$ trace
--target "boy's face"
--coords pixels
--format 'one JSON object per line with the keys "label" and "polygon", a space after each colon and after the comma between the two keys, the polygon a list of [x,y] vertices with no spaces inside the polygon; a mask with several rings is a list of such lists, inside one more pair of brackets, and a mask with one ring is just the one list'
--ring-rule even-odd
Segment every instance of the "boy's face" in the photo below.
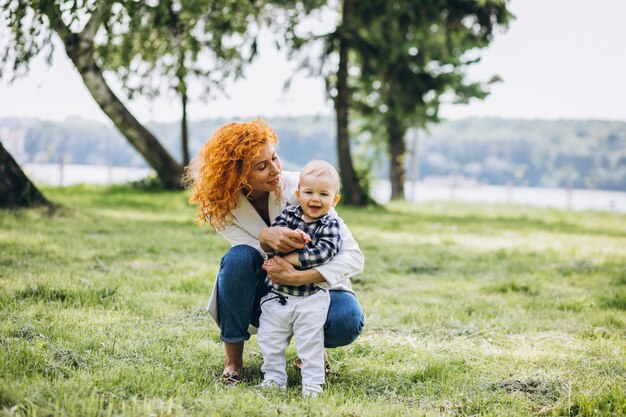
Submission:
{"label": "boy's face", "polygon": [[340,198],[339,194],[337,194],[337,185],[330,175],[313,176],[311,175],[301,175],[296,195],[305,215],[313,219],[319,218],[328,213],[331,208],[336,206]]}

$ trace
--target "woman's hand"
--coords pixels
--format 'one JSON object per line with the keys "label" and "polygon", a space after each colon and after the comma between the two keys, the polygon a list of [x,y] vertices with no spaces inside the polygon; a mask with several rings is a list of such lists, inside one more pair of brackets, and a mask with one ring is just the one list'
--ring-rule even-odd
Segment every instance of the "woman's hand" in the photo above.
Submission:
{"label": "woman's hand", "polygon": [[324,282],[324,280],[319,272],[315,269],[297,270],[283,258],[279,256],[276,256],[266,261],[265,261],[262,267],[267,273],[268,277],[273,283],[281,285],[300,285],[312,283]]}
{"label": "woman's hand", "polygon": [[296,270],[295,268],[280,256],[275,256],[269,259],[264,262],[262,267],[267,273],[268,277],[274,284],[285,285],[298,285],[293,282]]}
{"label": "woman's hand", "polygon": [[310,237],[307,234],[300,230],[294,230],[284,227],[269,227],[261,230],[259,237],[259,242],[263,250],[268,251],[273,251],[281,253],[288,253],[298,249],[302,249],[310,241]]}

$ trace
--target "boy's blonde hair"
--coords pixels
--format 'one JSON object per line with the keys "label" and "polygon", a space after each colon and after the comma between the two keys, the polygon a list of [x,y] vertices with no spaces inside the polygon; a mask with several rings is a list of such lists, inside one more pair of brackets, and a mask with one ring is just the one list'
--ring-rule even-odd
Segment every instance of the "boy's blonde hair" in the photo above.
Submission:
{"label": "boy's blonde hair", "polygon": [[[300,179],[304,176],[311,176],[315,177],[328,176],[332,179],[336,186],[336,192],[339,193],[340,187],[340,178],[338,173],[334,166],[327,162],[322,160],[313,160],[303,167],[300,173]],[[300,185],[298,183],[298,188]]]}

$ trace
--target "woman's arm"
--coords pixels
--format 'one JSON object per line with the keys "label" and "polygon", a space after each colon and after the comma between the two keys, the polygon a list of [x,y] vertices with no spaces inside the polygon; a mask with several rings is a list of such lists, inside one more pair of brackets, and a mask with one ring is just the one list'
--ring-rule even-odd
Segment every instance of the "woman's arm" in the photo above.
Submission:
{"label": "woman's arm", "polygon": [[236,224],[231,223],[222,230],[217,231],[233,246],[244,244],[253,247],[258,250],[264,259],[267,259],[267,254],[276,252],[283,253],[288,253],[304,247],[310,240],[307,234],[298,230],[293,230],[283,227],[269,227],[261,230],[259,238],[257,238]]}
{"label": "woman's arm", "polygon": [[272,264],[264,264],[263,267],[266,271],[271,281],[276,284],[283,285],[294,285],[296,286],[306,284],[317,283],[315,284],[325,283],[323,276],[315,269],[297,270],[288,262],[280,256],[274,256]]}
{"label": "woman's arm", "polygon": [[363,271],[364,265],[364,256],[358,244],[347,227],[339,217],[337,217],[340,224],[340,230],[342,241],[340,250],[328,263],[314,267],[319,273],[325,281],[320,287],[329,289],[347,280]]}
{"label": "woman's arm", "polygon": [[285,227],[269,227],[264,229],[260,232],[258,241],[262,249],[267,252],[289,253],[295,250],[304,248],[307,242],[305,238],[306,235],[297,230],[292,230]]}
{"label": "woman's arm", "polygon": [[[307,270],[297,271],[292,266],[287,267],[280,263],[282,261],[288,265],[284,260],[280,259],[278,264],[273,271],[267,271],[273,275],[273,281],[280,284],[289,285],[297,285],[309,283],[317,283],[321,288],[329,289],[361,272],[364,266],[364,257],[357,243],[348,229],[339,217],[341,238],[342,244],[340,251],[328,263]],[[219,233],[227,239],[232,246],[245,244],[256,248],[264,259],[267,259],[267,252],[276,252],[287,253],[304,247],[306,242],[299,232],[291,229],[280,227],[271,227],[262,229],[258,239],[237,225],[231,224]]]}
{"label": "woman's arm", "polygon": [[289,264],[294,266],[295,267],[301,267],[301,265],[298,252],[296,251],[295,251],[288,254],[281,256],[284,260],[286,260]]}
{"label": "woman's arm", "polygon": [[340,251],[327,263],[310,269],[302,270],[296,270],[286,261],[279,257],[273,257],[277,261],[271,266],[263,266],[271,280],[276,284],[289,285],[300,285],[304,284],[315,283],[322,288],[329,289],[347,280],[358,273],[362,272],[364,265],[364,256],[350,232],[340,219],[342,244]]}

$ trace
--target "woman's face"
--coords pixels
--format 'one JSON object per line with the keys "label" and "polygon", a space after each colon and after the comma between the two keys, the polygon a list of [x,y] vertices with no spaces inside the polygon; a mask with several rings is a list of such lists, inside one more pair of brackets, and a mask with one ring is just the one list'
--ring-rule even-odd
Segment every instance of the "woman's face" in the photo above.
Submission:
{"label": "woman's face", "polygon": [[281,163],[275,148],[275,144],[269,143],[262,147],[259,153],[252,161],[252,166],[249,174],[247,180],[253,191],[274,191],[278,186],[280,181],[281,167]]}

